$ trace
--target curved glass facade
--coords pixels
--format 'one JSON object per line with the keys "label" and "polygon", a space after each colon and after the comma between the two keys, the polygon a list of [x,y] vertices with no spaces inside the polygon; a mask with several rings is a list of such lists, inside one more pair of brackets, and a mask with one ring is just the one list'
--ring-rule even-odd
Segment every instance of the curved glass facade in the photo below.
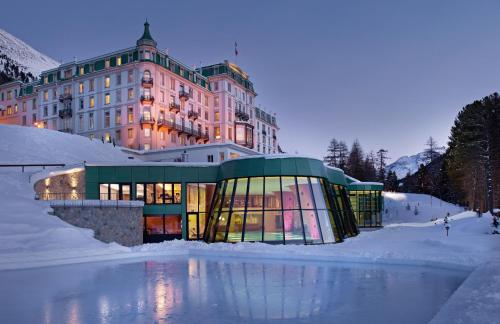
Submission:
{"label": "curved glass facade", "polygon": [[331,243],[342,240],[343,230],[336,202],[332,207],[329,197],[329,183],[318,177],[294,176],[268,176],[264,177],[246,177],[222,180],[218,183],[205,235],[205,242],[261,242],[283,244],[314,244]]}
{"label": "curved glass facade", "polygon": [[381,190],[349,190],[349,196],[353,212],[354,212],[358,226],[361,227],[378,227],[382,226],[382,213],[383,199]]}

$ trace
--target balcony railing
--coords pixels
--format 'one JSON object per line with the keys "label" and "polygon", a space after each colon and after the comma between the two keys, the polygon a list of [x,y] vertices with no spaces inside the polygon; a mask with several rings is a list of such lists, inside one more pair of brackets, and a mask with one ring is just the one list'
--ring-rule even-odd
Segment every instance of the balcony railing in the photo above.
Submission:
{"label": "balcony railing", "polygon": [[183,125],[179,124],[169,121],[167,121],[167,126],[171,128],[171,130],[176,132],[180,135],[185,134],[190,137],[192,136],[196,138],[196,140],[200,140],[201,139],[205,141],[209,141],[209,136],[207,132],[205,132],[200,129],[196,129]]}
{"label": "balcony railing", "polygon": [[172,112],[176,113],[180,112],[180,105],[176,103],[172,102],[169,105],[169,111]]}
{"label": "balcony railing", "polygon": [[179,99],[186,101],[189,99],[189,92],[183,89],[182,88],[179,92]]}
{"label": "balcony railing", "polygon": [[140,119],[141,126],[145,124],[150,125],[154,125],[156,121],[155,120],[153,117],[146,115],[142,115]]}
{"label": "balcony railing", "polygon": [[264,130],[262,130],[262,135],[267,135],[267,132]]}
{"label": "balcony railing", "polygon": [[235,115],[238,118],[243,121],[248,121],[250,118],[249,114],[248,114],[245,112],[241,110],[236,110]]}
{"label": "balcony railing", "polygon": [[154,102],[154,96],[150,95],[141,95],[140,99],[141,103],[141,104],[152,105]]}
{"label": "balcony railing", "polygon": [[60,109],[58,113],[60,118],[64,119],[65,118],[71,118],[72,116],[72,109],[70,108],[65,108],[61,110]]}
{"label": "balcony railing", "polygon": [[146,88],[149,88],[153,86],[153,78],[150,77],[148,78],[143,77],[142,80],[142,86]]}
{"label": "balcony railing", "polygon": [[72,94],[68,93],[64,93],[59,96],[59,100],[62,104],[63,103],[66,101],[72,101]]}
{"label": "balcony railing", "polygon": [[59,129],[60,133],[61,132],[72,134],[73,133],[73,129],[71,128],[62,128],[64,129]]}
{"label": "balcony railing", "polygon": [[189,111],[188,113],[188,117],[189,119],[194,121],[198,119],[199,117],[199,113],[195,111]]}

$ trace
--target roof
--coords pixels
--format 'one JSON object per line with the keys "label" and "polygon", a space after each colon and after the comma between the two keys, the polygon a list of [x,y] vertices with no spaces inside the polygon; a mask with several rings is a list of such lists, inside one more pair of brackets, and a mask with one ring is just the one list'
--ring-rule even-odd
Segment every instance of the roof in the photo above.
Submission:
{"label": "roof", "polygon": [[149,28],[149,24],[146,19],[146,21],[144,24],[144,30],[143,34],[140,39],[138,39],[136,43],[138,45],[136,46],[146,45],[155,47],[157,46],[157,42],[152,38]]}

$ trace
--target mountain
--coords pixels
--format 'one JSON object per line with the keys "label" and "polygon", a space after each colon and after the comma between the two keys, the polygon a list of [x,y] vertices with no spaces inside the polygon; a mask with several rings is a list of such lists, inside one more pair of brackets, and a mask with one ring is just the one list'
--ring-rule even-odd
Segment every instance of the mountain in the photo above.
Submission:
{"label": "mountain", "polygon": [[424,152],[422,152],[411,156],[403,156],[398,159],[394,162],[388,165],[386,169],[388,173],[388,171],[395,171],[398,179],[404,178],[409,173],[414,174],[418,169],[421,164],[427,165]]}
{"label": "mountain", "polygon": [[31,81],[39,76],[42,71],[54,68],[60,65],[58,62],[47,56],[41,53],[22,41],[4,30],[0,29],[0,84],[6,82],[18,79],[26,82]]}

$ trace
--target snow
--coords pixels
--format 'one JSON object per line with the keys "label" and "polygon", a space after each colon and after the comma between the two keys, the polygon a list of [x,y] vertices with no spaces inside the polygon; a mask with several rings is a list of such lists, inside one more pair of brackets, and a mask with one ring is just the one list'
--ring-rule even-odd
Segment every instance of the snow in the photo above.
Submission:
{"label": "snow", "polygon": [[[463,208],[457,205],[451,204],[429,195],[423,194],[385,192],[383,193],[384,201],[384,211],[382,216],[383,224],[384,226],[392,224],[405,223],[426,223],[438,218],[443,218],[449,213],[450,216],[463,212]],[[415,215],[415,207],[417,208],[419,214]],[[407,210],[408,203],[410,206],[410,210]]]}
{"label": "snow", "polygon": [[[12,60],[18,63],[19,67],[26,72],[31,72],[35,77],[39,77],[42,71],[53,69],[60,65],[58,62],[43,54],[33,48],[19,39],[4,30],[0,29],[0,54],[4,54]],[[3,62],[0,58],[0,67],[3,68]]]}
{"label": "snow", "polygon": [[[498,311],[498,295],[500,291],[500,276],[492,273],[499,265],[500,235],[490,235],[492,216],[487,213],[478,219],[473,212],[464,211],[458,206],[443,202],[426,195],[391,193],[384,193],[385,205],[389,213],[383,215],[385,228],[373,231],[362,231],[359,236],[347,239],[341,244],[310,246],[279,246],[260,243],[217,244],[189,241],[172,241],[127,248],[114,243],[108,244],[95,240],[91,230],[74,227],[49,214],[50,202],[34,200],[33,183],[28,182],[38,170],[29,170],[23,173],[18,169],[0,169],[0,270],[30,268],[96,261],[164,256],[190,256],[233,257],[266,260],[277,264],[286,260],[315,261],[424,266],[475,271],[455,293],[435,319],[435,323],[443,323],[449,318],[454,318],[456,323],[483,322],[492,323],[500,318]],[[109,144],[79,136],[42,129],[13,126],[0,126],[0,163],[66,163],[70,169],[86,160],[91,163],[130,163],[127,154]],[[448,212],[451,216],[449,233],[447,237],[442,220]],[[61,172],[60,168],[44,171],[44,173]],[[416,205],[419,211],[418,215],[414,215],[413,210]],[[411,212],[405,209],[410,202]]]}
{"label": "snow", "polygon": [[398,179],[401,179],[406,177],[408,173],[413,174],[417,172],[420,165],[422,164],[427,165],[426,159],[423,152],[410,156],[403,156],[398,159],[394,162],[390,164],[385,168],[387,172],[391,171],[395,172]]}

